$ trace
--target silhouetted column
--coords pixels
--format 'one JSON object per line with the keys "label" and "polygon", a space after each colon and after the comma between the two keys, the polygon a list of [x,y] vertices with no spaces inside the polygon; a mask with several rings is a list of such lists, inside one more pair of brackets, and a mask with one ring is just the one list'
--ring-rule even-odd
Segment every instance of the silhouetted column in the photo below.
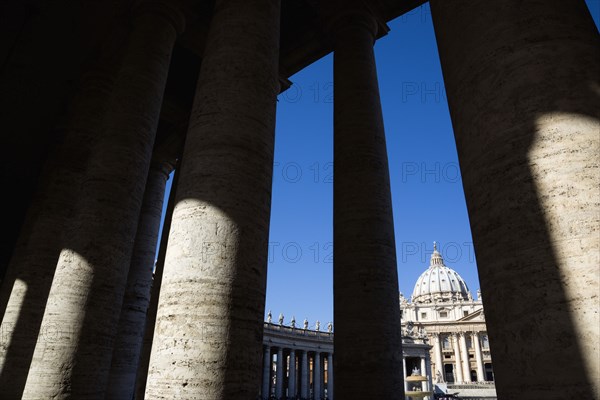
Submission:
{"label": "silhouetted column", "polygon": [[452,342],[455,358],[454,372],[457,383],[461,383],[464,381],[463,376],[463,371],[460,352],[459,345],[457,334],[452,334]]}
{"label": "silhouetted column", "polygon": [[302,350],[301,363],[301,368],[300,391],[300,397],[303,399],[308,399],[309,393],[309,386],[308,355],[306,350]]}
{"label": "silhouetted column", "polygon": [[263,357],[263,363],[262,386],[262,400],[268,400],[270,395],[270,388],[271,382],[270,378],[271,368],[271,355],[269,346],[264,346]]}
{"label": "silhouetted column", "polygon": [[56,327],[55,341],[39,336],[24,392],[23,399],[51,398],[55,399],[72,398],[83,399],[103,397],[108,379],[114,339],[119,317],[139,214],[153,147],[172,48],[178,32],[183,28],[183,17],[174,9],[162,3],[152,3],[138,10],[106,117],[103,132],[94,147],[79,196],[79,201],[60,256],[41,325]]}
{"label": "silhouetted column", "polygon": [[431,0],[431,8],[456,141],[478,266],[492,353],[498,398],[564,399],[569,398],[600,398],[600,313],[599,280],[600,250],[598,210],[600,206],[600,103],[598,97],[600,61],[598,32],[584,1],[546,0],[487,2]]}
{"label": "silhouetted column", "polygon": [[166,182],[173,167],[167,162],[154,161],[151,165],[145,189],[127,282],[119,323],[118,332],[116,336],[106,397],[110,399],[131,399],[134,393],[136,377],[144,335],[146,318],[150,297],[158,236],[165,193]]}
{"label": "silhouetted column", "polygon": [[288,386],[288,391],[287,396],[293,399],[296,393],[296,359],[295,350],[291,348],[289,358],[289,363]]}
{"label": "silhouetted column", "polygon": [[403,358],[402,363],[403,372],[402,374],[403,378],[403,382],[404,390],[407,391],[408,391],[408,383],[406,379],[408,375],[408,373],[406,364],[406,360],[407,359]]}
{"label": "silhouetted column", "polygon": [[283,394],[283,386],[284,368],[283,353],[283,349],[279,348],[277,352],[276,371],[276,378],[275,395],[277,399],[281,398]]}
{"label": "silhouetted column", "polygon": [[382,28],[368,12],[356,11],[339,17],[331,27],[335,40],[334,63],[334,161],[335,167],[334,190],[334,318],[336,325],[334,348],[335,355],[336,395],[342,399],[386,399],[391,400],[404,398],[402,376],[398,372],[402,367],[402,351],[398,283],[392,211],[386,146],[373,49],[375,35]]}
{"label": "silhouetted column", "polygon": [[202,62],[196,97],[187,135],[161,290],[146,393],[147,398],[188,398],[246,400],[256,397],[261,374],[262,341],[273,159],[276,96],[278,92],[278,69],[280,1],[217,0]]}
{"label": "silhouetted column", "polygon": [[101,125],[112,87],[114,76],[112,70],[98,70],[87,74],[71,108],[65,130],[65,139],[46,164],[41,183],[28,213],[26,224],[19,238],[16,250],[8,269],[6,279],[1,286],[0,299],[0,311],[5,310],[1,326],[0,351],[0,384],[2,395],[10,399],[21,398],[39,334],[47,341],[56,340],[57,326],[42,326],[42,320],[54,274],[57,261],[64,244],[64,228],[75,212],[76,202],[89,153],[95,138],[102,134]]}
{"label": "silhouetted column", "polygon": [[334,373],[333,362],[333,354],[329,353],[327,357],[328,363],[328,377],[327,390],[328,400],[333,400],[334,396],[334,376],[333,371]]}
{"label": "silhouetted column", "polygon": [[463,376],[464,382],[471,382],[470,371],[470,363],[466,341],[466,334],[462,332],[458,333],[459,341],[459,345],[461,352],[461,356],[463,372]]}
{"label": "silhouetted column", "polygon": [[478,332],[473,332],[472,336],[472,340],[475,348],[475,352],[477,367],[477,381],[481,382],[485,381],[485,377],[482,352]]}
{"label": "silhouetted column", "polygon": [[314,399],[320,400],[321,390],[321,358],[319,352],[315,352],[313,363],[313,393]]}

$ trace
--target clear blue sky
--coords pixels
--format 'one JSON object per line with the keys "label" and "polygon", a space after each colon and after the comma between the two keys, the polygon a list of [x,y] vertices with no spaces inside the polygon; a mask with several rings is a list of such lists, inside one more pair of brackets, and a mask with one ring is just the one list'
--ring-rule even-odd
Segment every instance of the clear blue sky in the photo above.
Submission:
{"label": "clear blue sky", "polygon": [[[388,148],[393,201],[400,291],[409,297],[417,278],[427,267],[434,240],[438,242],[447,265],[457,271],[466,281],[474,295],[479,286],[475,258],[454,140],[429,8],[427,4],[389,23],[391,30],[388,35],[377,42],[375,48]],[[333,154],[333,85],[332,58],[330,54],[292,77],[293,87],[279,96],[274,171],[266,311],[271,310],[275,321],[281,312],[287,324],[294,315],[298,323],[307,317],[311,326],[319,319],[324,327],[333,317],[332,268]],[[600,11],[599,0],[586,0],[598,27]]]}

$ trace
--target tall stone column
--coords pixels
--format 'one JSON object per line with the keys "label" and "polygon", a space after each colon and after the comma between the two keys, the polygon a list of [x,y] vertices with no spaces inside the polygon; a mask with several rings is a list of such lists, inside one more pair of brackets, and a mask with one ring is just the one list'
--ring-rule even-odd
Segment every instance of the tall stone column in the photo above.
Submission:
{"label": "tall stone column", "polygon": [[245,400],[256,397],[261,368],[262,341],[273,159],[276,97],[278,92],[278,65],[280,1],[218,0],[215,6],[202,63],[195,101],[186,140],[160,295],[146,394],[147,398],[189,398]]}
{"label": "tall stone column", "polygon": [[[423,376],[428,377],[426,365],[426,361],[425,357],[421,357],[420,360],[420,368],[421,376]],[[427,391],[428,389],[428,381],[425,381],[421,384],[423,385],[422,389],[423,391]]]}
{"label": "tall stone column", "polygon": [[599,310],[600,218],[600,164],[600,105],[598,96],[600,61],[598,32],[584,1],[534,0],[530,1],[480,2],[431,0],[431,7],[462,174],[462,178],[477,258],[492,353],[497,392],[499,398],[518,398],[555,399],[600,397],[600,329]]}
{"label": "tall stone column", "polygon": [[296,357],[294,349],[290,349],[289,360],[288,386],[288,391],[287,396],[290,398],[295,398],[296,392]]}
{"label": "tall stone column", "polygon": [[458,338],[456,334],[452,334],[452,342],[455,358],[454,372],[457,383],[461,383],[464,382],[462,364]]}
{"label": "tall stone column", "polygon": [[334,398],[334,375],[333,358],[333,354],[329,353],[327,357],[328,370],[328,374],[327,393],[328,400],[333,400]]}
{"label": "tall stone column", "polygon": [[283,394],[284,367],[283,350],[280,346],[277,351],[276,372],[276,378],[275,395],[277,399],[281,398]]}
{"label": "tall stone column", "polygon": [[463,370],[463,374],[464,382],[471,382],[470,366],[470,362],[469,357],[466,341],[466,333],[460,331],[459,336],[459,345],[461,352],[461,357]]}
{"label": "tall stone column", "polygon": [[435,366],[435,370],[431,374],[437,377],[437,373],[439,372],[441,377],[442,377],[442,381],[445,381],[445,374],[443,362],[441,341],[440,338],[440,334],[435,333],[433,334],[434,340],[434,348]]}
{"label": "tall stone column", "polygon": [[271,366],[272,368],[271,350],[269,346],[263,346],[263,363],[262,386],[262,400],[268,400],[270,396],[271,380]]}
{"label": "tall stone column", "polygon": [[408,391],[408,383],[406,379],[408,375],[407,367],[406,363],[406,359],[404,356],[402,361],[403,371],[403,382],[404,390],[407,391]]}
{"label": "tall stone column", "polygon": [[79,196],[79,201],[70,226],[65,234],[65,242],[57,266],[42,322],[42,326],[53,327],[55,335],[50,339],[39,335],[23,395],[24,399],[52,398],[56,399],[71,398],[86,399],[103,397],[108,379],[114,339],[116,332],[139,215],[173,46],[178,32],[183,29],[183,16],[164,2],[142,5],[138,11],[103,126],[103,133],[94,146]]}
{"label": "tall stone column", "polygon": [[171,191],[165,215],[159,248],[158,257],[156,264],[151,290],[151,295],[145,322],[144,335],[136,379],[135,399],[144,399],[145,389],[150,359],[150,356],[155,325],[158,301],[164,268],[168,239],[175,203],[175,196],[173,195],[177,190],[180,172],[180,162],[177,162],[173,176],[173,181],[171,185]]}
{"label": "tall stone column", "polygon": [[145,325],[151,290],[157,243],[160,226],[166,183],[173,166],[166,162],[154,161],[151,165],[145,189],[127,282],[111,364],[111,368],[106,397],[110,399],[131,399],[135,390],[135,382],[145,330]]}
{"label": "tall stone column", "polygon": [[373,49],[375,35],[382,28],[371,14],[361,9],[346,13],[335,20],[331,26],[335,42],[334,53],[334,159],[335,169],[334,192],[334,317],[336,328],[334,345],[336,357],[335,368],[337,396],[343,399],[356,399],[379,398],[392,400],[404,398],[403,380],[398,372],[402,367],[402,351],[395,244],[386,146]]}
{"label": "tall stone column", "polygon": [[309,393],[309,382],[308,359],[308,355],[306,350],[302,350],[301,363],[301,369],[300,392],[300,397],[303,399],[308,399]]}
{"label": "tall stone column", "polygon": [[483,358],[480,341],[479,337],[478,332],[472,332],[472,340],[475,348],[475,352],[477,368],[477,381],[481,382],[485,381],[484,367],[483,362]]}
{"label": "tall stone column", "polygon": [[37,193],[29,210],[25,227],[20,236],[0,292],[0,314],[4,311],[1,327],[0,348],[0,384],[2,395],[9,399],[21,398],[39,334],[51,340],[54,335],[55,327],[42,327],[42,320],[58,257],[63,246],[64,227],[73,215],[87,160],[95,138],[101,135],[101,125],[114,80],[114,70],[97,70],[87,74],[71,108],[65,130],[65,139],[48,161]]}
{"label": "tall stone column", "polygon": [[320,400],[321,394],[321,381],[322,377],[321,368],[321,355],[318,351],[314,353],[313,366],[313,396],[315,400]]}

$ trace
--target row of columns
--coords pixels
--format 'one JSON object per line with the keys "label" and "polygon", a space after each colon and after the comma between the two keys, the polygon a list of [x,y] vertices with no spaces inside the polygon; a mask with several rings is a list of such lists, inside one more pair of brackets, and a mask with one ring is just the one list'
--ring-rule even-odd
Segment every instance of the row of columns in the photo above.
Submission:
{"label": "row of columns", "polygon": [[[492,343],[505,350],[496,363],[499,397],[593,398],[598,396],[598,314],[588,311],[598,309],[597,243],[598,173],[598,107],[592,83],[596,81],[598,36],[583,2],[530,1],[515,14],[510,6],[430,1],[455,131],[483,289],[493,301],[485,304]],[[278,83],[280,1],[216,0],[185,145],[167,249],[145,392],[147,398],[249,399],[255,397],[260,378],[276,99]],[[121,311],[127,286],[139,282],[131,265],[147,184],[159,114],[174,42],[186,23],[177,1],[153,0],[140,5],[117,72],[110,74],[92,101],[81,104],[71,129],[80,140],[91,139],[85,153],[68,172],[78,184],[71,192],[59,173],[51,176],[37,212],[45,215],[61,204],[77,199],[54,217],[33,218],[21,246],[36,252],[16,251],[2,286],[3,325],[15,327],[0,354],[3,397],[30,399],[105,398],[109,382],[130,386],[135,356],[114,357],[115,349],[141,337],[129,328],[131,306]],[[373,50],[374,39],[386,29],[360,0],[343,2],[328,26],[334,45],[334,243],[335,374],[339,396],[345,399],[403,399],[402,355],[394,233],[385,140]],[[301,352],[301,380],[308,381],[308,354]],[[563,359],[560,382],[555,380],[555,358]],[[469,360],[456,344],[455,358]],[[539,336],[556,345],[550,353]]]}
{"label": "row of columns", "polygon": [[[333,399],[333,354],[316,351],[289,349],[278,347],[263,346],[263,367],[261,391],[263,400],[269,400],[274,392],[275,399],[316,399]],[[273,374],[273,355],[276,355],[275,372],[274,377]],[[300,373],[299,380],[297,374],[298,369]],[[273,377],[276,379],[273,386]]]}
{"label": "row of columns", "polygon": [[[469,353],[469,349],[467,345],[467,336],[470,335],[470,341],[474,350],[475,354],[477,381],[481,382],[485,381],[484,363],[479,332],[460,332],[448,334],[452,345],[455,360],[454,371],[457,382],[471,382],[471,365]],[[435,364],[435,374],[439,374],[445,381],[445,374],[441,341],[442,334],[437,333],[433,335],[433,349]]]}

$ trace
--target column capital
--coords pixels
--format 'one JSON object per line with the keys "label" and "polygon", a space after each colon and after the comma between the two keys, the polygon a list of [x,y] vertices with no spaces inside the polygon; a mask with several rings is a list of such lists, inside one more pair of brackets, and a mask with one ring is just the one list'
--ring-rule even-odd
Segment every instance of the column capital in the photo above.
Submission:
{"label": "column capital", "polygon": [[183,6],[179,0],[146,0],[138,4],[133,11],[134,24],[139,18],[149,15],[161,17],[168,21],[173,27],[179,36],[184,31],[186,24],[186,18],[183,10]]}
{"label": "column capital", "polygon": [[356,29],[366,29],[371,35],[373,39],[386,35],[389,29],[381,15],[376,4],[369,3],[362,0],[355,0],[326,2],[328,5],[322,8],[324,30],[331,36],[334,42],[338,40],[341,36],[347,35],[348,30],[356,31]]}

